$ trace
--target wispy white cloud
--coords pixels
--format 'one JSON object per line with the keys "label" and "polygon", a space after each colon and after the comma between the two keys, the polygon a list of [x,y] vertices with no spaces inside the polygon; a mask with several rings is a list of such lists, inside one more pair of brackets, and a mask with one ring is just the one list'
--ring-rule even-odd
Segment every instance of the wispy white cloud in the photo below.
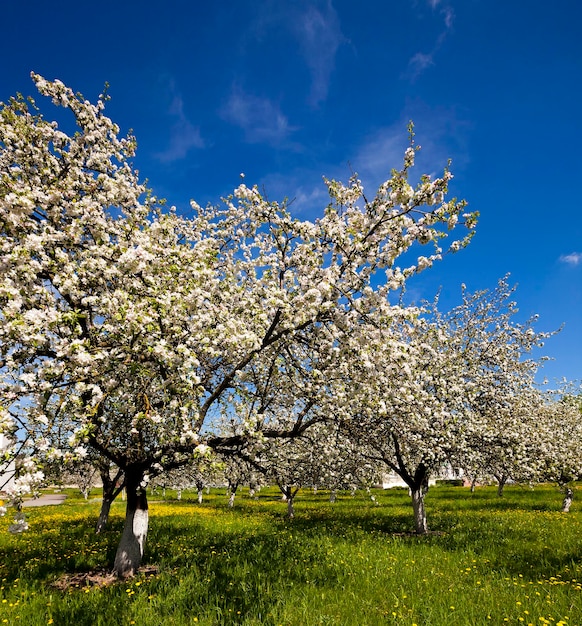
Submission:
{"label": "wispy white cloud", "polygon": [[165,150],[159,152],[155,155],[162,163],[170,163],[185,158],[191,149],[200,149],[206,146],[201,136],[200,129],[192,124],[187,117],[184,111],[184,104],[181,95],[175,94],[167,113],[175,120],[170,129],[168,144]]}
{"label": "wispy white cloud", "polygon": [[277,0],[264,0],[261,4],[256,17],[246,36],[254,43],[266,40],[271,33],[283,30],[291,34],[298,46],[298,50],[305,62],[310,74],[310,84],[307,102],[312,106],[316,107],[327,98],[331,78],[334,70],[337,53],[341,45],[348,42],[341,29],[340,20],[334,8],[332,0],[307,0],[292,2],[281,2]]}
{"label": "wispy white cloud", "polygon": [[447,31],[451,30],[453,28],[454,14],[452,7],[448,6],[445,6],[442,11],[442,13]]}
{"label": "wispy white cloud", "polygon": [[351,162],[366,187],[377,188],[390,174],[391,170],[402,166],[404,152],[407,146],[406,124],[403,119],[401,123],[397,123],[391,126],[378,129],[363,142],[355,153]]}
{"label": "wispy white cloud", "polygon": [[294,129],[290,125],[287,118],[281,111],[279,106],[270,99],[247,93],[235,85],[231,91],[229,98],[221,110],[222,117],[229,122],[241,128],[244,132],[247,141],[251,143],[265,143],[273,145],[279,145],[288,139]]}
{"label": "wispy white cloud", "polygon": [[261,183],[270,199],[281,201],[286,198],[291,211],[294,216],[305,219],[321,215],[325,206],[329,203],[329,194],[321,176],[325,172],[329,177],[331,166],[323,165],[323,171],[298,168],[284,174],[280,173],[274,173],[267,175]]}
{"label": "wispy white cloud", "polygon": [[376,188],[389,177],[392,169],[402,167],[404,152],[408,145],[407,127],[409,120],[413,120],[415,127],[415,142],[422,147],[416,158],[417,171],[435,176],[440,176],[449,159],[453,161],[452,167],[453,172],[465,166],[470,159],[468,145],[471,126],[455,108],[438,108],[430,107],[422,102],[409,102],[396,122],[389,126],[378,128],[365,138],[351,159],[351,163],[368,189]]}
{"label": "wispy white cloud", "polygon": [[569,254],[560,256],[560,261],[564,263],[569,265],[574,266],[582,265],[582,252],[574,252]]}
{"label": "wispy white cloud", "polygon": [[406,77],[413,82],[426,70],[433,65],[435,65],[435,57],[444,41],[453,28],[454,22],[454,12],[449,0],[427,0],[428,5],[434,13],[438,13],[442,19],[444,26],[440,32],[432,49],[428,52],[417,52],[410,58],[407,69],[405,73]]}
{"label": "wispy white cloud", "polygon": [[308,100],[311,105],[316,106],[326,99],[329,87],[331,75],[335,66],[335,59],[338,49],[346,40],[342,33],[339,18],[330,0],[324,2],[311,4],[291,22],[292,28],[299,42],[301,50],[311,74],[312,81],[310,94]]}
{"label": "wispy white cloud", "polygon": [[414,80],[428,68],[434,64],[434,53],[427,54],[418,52],[409,60],[408,67],[408,73],[411,79]]}

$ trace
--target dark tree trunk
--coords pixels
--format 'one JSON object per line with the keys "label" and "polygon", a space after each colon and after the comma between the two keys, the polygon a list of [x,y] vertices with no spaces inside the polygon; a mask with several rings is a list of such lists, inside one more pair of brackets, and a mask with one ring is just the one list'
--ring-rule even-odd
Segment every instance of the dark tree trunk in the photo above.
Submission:
{"label": "dark tree trunk", "polygon": [[103,495],[99,517],[96,526],[95,530],[96,534],[100,534],[106,527],[108,522],[111,506],[113,502],[113,498],[107,497],[105,493]]}
{"label": "dark tree trunk", "polygon": [[197,480],[196,482],[197,492],[197,499],[199,504],[202,504],[203,500],[203,494],[204,484],[201,480]]}
{"label": "dark tree trunk", "polygon": [[144,470],[135,468],[127,468],[126,473],[126,479],[125,483],[127,496],[126,517],[122,536],[116,554],[113,571],[119,578],[127,578],[133,576],[141,565],[144,552],[148,528],[148,508],[146,491],[142,484],[144,477]]}
{"label": "dark tree trunk", "polygon": [[428,527],[425,506],[425,497],[429,487],[429,476],[431,468],[420,461],[416,467],[413,474],[406,468],[406,463],[402,455],[399,442],[397,436],[393,434],[394,451],[396,459],[395,463],[391,461],[387,463],[391,469],[399,475],[409,488],[409,492],[412,502],[415,532],[422,535],[428,533]]}
{"label": "dark tree trunk", "polygon": [[103,492],[101,508],[95,531],[97,535],[106,528],[112,503],[122,490],[125,483],[125,478],[122,470],[118,470],[112,479],[110,473],[109,463],[100,467],[100,472],[103,488]]}
{"label": "dark tree trunk", "polygon": [[504,475],[499,476],[501,477],[496,477],[498,481],[497,496],[499,497],[503,497],[504,488],[506,483],[508,479],[508,477]]}
{"label": "dark tree trunk", "polygon": [[429,469],[421,462],[417,467],[413,477],[408,474],[401,476],[408,484],[412,502],[415,532],[421,535],[428,533],[428,528],[425,504],[425,497],[429,487]]}
{"label": "dark tree trunk", "polygon": [[294,488],[290,486],[286,485],[282,486],[279,483],[279,487],[282,493],[282,500],[287,503],[287,515],[290,519],[294,519],[294,499],[299,489],[299,487]]}

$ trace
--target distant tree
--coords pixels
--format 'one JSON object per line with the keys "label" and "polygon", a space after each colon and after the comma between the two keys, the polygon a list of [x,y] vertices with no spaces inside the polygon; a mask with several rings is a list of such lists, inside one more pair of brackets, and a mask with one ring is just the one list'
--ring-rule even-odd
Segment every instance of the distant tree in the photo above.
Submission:
{"label": "distant tree", "polygon": [[178,501],[182,496],[182,491],[193,487],[197,489],[198,502],[202,504],[203,490],[205,486],[216,478],[222,475],[223,466],[219,459],[213,454],[211,449],[206,447],[199,447],[195,456],[189,464],[180,466],[157,476],[150,480],[149,485],[152,489],[162,488],[164,498],[166,486],[176,490]]}
{"label": "distant tree", "polygon": [[555,482],[563,492],[564,496],[562,507],[562,512],[568,512],[573,501],[574,493],[573,482],[582,478],[582,459],[580,452],[582,445],[582,396],[572,383],[566,383],[563,388],[547,392],[540,410],[532,415],[528,451],[528,458],[533,459],[534,480]]}
{"label": "distant tree", "polygon": [[513,321],[517,309],[510,299],[513,291],[503,279],[495,290],[463,295],[463,303],[446,314],[438,310],[438,302],[415,313],[408,311],[398,319],[370,320],[366,350],[354,359],[346,395],[352,413],[345,421],[349,436],[360,441],[364,454],[399,475],[408,486],[411,494],[416,533],[422,534],[428,531],[424,499],[428,490],[429,478],[446,465],[455,468],[472,467],[487,460],[490,472],[503,455],[518,456],[526,447],[527,441],[520,402],[534,386],[533,376],[540,362],[527,356],[534,347],[540,345],[547,335],[533,331],[534,318],[522,325]]}

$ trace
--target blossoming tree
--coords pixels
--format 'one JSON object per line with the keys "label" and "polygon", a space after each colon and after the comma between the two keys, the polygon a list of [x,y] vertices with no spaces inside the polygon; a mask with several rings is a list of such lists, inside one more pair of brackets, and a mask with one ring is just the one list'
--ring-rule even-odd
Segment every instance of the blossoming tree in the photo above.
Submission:
{"label": "blossoming tree", "polygon": [[[332,353],[340,335],[356,332],[361,317],[385,304],[389,291],[401,287],[408,276],[442,258],[441,241],[454,226],[464,224],[469,232],[450,245],[456,251],[469,241],[476,216],[464,213],[466,203],[445,199],[451,173],[432,180],[424,175],[414,188],[407,180],[416,154],[413,145],[405,152],[404,165],[382,185],[373,199],[366,199],[360,182],[354,177],[347,186],[327,180],[331,203],[315,221],[293,219],[285,205],[266,200],[257,189],[242,184],[219,205],[203,208],[192,202],[192,217],[185,217],[157,202],[140,181],[130,162],[135,150],[135,138],[119,136],[119,128],[104,113],[106,95],[93,105],[61,83],[32,75],[39,92],[73,114],[78,130],[70,135],[43,117],[33,102],[17,96],[0,109],[0,266],[3,278],[0,288],[0,425],[16,446],[24,443],[33,460],[39,443],[58,441],[51,449],[55,457],[90,447],[124,472],[127,495],[126,522],[113,567],[119,576],[132,575],[142,560],[148,524],[146,489],[149,476],[189,463],[201,444],[225,451],[254,436],[289,436],[309,426],[308,404],[313,401],[296,394],[297,404],[282,424],[274,413],[266,420],[254,410],[244,411],[234,435],[221,436],[212,424],[229,410],[229,399],[260,398],[252,368],[260,372],[259,387],[269,388],[268,368],[291,367],[300,344],[307,336],[325,356]],[[298,368],[316,377],[315,368],[303,362]],[[396,262],[404,254],[410,262],[402,269]],[[66,430],[69,447],[59,444]],[[428,254],[416,249],[420,245],[430,248]]]}
{"label": "blossoming tree", "polygon": [[436,303],[416,311],[403,312],[399,325],[392,320],[386,325],[380,320],[370,321],[366,351],[354,359],[350,379],[351,390],[349,394],[352,416],[344,423],[351,436],[360,440],[364,453],[400,476],[410,489],[416,532],[422,534],[428,531],[424,501],[429,478],[445,466],[461,469],[487,457],[499,459],[502,453],[519,457],[526,448],[528,439],[525,433],[524,409],[540,408],[530,402],[524,405],[524,398],[539,398],[539,394],[529,393],[534,387],[533,376],[540,362],[528,356],[532,349],[542,344],[547,334],[534,332],[532,319],[521,325],[513,320],[517,308],[510,299],[513,289],[502,279],[495,290],[468,294],[464,291],[462,304],[445,314],[440,312]]}

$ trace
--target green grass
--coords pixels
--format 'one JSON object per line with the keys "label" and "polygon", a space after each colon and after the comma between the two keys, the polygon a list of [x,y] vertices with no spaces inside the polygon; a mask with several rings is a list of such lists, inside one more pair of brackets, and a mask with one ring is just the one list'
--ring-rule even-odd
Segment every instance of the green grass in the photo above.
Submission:
{"label": "green grass", "polygon": [[334,504],[328,503],[328,493],[299,492],[294,521],[285,518],[286,507],[274,490],[263,491],[257,501],[239,494],[233,510],[227,508],[225,491],[215,490],[198,506],[193,492],[185,492],[181,501],[169,499],[150,502],[150,528],[144,565],[156,566],[158,570],[102,588],[83,584],[59,591],[53,584],[64,575],[108,567],[112,562],[123,521],[124,502],[114,502],[109,529],[99,537],[92,532],[99,511],[99,500],[85,502],[72,491],[61,506],[28,509],[30,531],[17,537],[4,532],[11,519],[0,520],[0,623],[28,626],[51,624],[65,626],[130,625],[302,625],[333,624],[351,626],[390,624],[429,626],[524,624],[582,625],[582,507],[575,501],[569,514],[560,513],[561,496],[556,488],[542,485],[534,490],[510,485],[502,499],[496,497],[494,488],[480,488],[472,495],[467,488],[441,486],[431,489],[426,499],[431,535],[424,537],[411,536],[411,508],[406,490],[376,491],[377,506],[364,495],[341,495]]}

